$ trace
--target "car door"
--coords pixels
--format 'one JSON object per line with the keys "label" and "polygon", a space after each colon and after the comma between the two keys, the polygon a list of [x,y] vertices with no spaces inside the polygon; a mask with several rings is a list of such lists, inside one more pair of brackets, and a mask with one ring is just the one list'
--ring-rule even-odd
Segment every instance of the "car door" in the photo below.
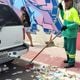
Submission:
{"label": "car door", "polygon": [[22,43],[23,45],[23,27],[19,18],[15,12],[14,12],[12,8],[11,8],[7,5],[0,4],[0,50],[10,48],[21,45]]}

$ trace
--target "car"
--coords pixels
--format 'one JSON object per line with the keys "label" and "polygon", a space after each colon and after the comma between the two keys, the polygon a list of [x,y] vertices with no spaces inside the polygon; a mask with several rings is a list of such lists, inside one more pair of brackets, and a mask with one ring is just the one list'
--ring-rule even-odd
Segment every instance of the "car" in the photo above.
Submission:
{"label": "car", "polygon": [[20,19],[13,9],[14,8],[12,8],[8,5],[0,3],[0,64],[8,62],[17,59],[15,58],[19,58],[25,53],[29,50],[29,48],[28,44],[25,43],[25,33],[24,26],[22,24]]}

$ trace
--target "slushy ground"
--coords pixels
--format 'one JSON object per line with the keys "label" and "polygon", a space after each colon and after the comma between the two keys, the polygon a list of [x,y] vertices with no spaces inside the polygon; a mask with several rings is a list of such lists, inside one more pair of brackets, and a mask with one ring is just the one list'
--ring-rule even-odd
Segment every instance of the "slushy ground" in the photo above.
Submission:
{"label": "slushy ground", "polygon": [[[5,63],[3,70],[5,71],[1,72],[0,73],[0,80],[80,80],[80,74],[70,71],[69,71],[65,69],[63,69],[49,65],[48,67],[48,65],[40,64],[34,64],[34,67],[29,69],[26,69],[26,65],[30,63],[28,62],[20,59],[16,59],[16,60],[11,63],[12,64],[7,64],[6,68],[5,65],[6,65]],[[5,70],[6,69],[8,70]]]}

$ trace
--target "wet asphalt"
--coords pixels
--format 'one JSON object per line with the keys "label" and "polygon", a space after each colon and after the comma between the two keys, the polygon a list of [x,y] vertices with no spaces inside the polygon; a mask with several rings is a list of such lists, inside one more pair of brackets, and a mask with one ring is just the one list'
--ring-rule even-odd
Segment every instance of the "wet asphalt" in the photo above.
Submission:
{"label": "wet asphalt", "polygon": [[[26,62],[20,59],[17,59],[11,63],[7,63],[0,65],[3,69],[4,70],[0,72],[0,80],[35,80],[35,73],[32,71],[28,71],[30,72],[26,71],[26,68],[25,67],[28,62]],[[8,66],[5,67],[6,64]],[[4,66],[5,68],[2,67]]]}

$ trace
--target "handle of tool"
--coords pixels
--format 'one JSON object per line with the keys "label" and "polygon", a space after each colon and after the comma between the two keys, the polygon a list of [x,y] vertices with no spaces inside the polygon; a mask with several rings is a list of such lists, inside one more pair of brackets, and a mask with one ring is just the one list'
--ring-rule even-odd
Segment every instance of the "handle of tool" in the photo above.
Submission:
{"label": "handle of tool", "polygon": [[61,32],[57,33],[57,34],[54,38],[50,40],[48,44],[40,50],[36,56],[29,62],[32,63],[35,58],[47,47],[50,43],[50,42],[56,38],[57,36],[61,34]]}

